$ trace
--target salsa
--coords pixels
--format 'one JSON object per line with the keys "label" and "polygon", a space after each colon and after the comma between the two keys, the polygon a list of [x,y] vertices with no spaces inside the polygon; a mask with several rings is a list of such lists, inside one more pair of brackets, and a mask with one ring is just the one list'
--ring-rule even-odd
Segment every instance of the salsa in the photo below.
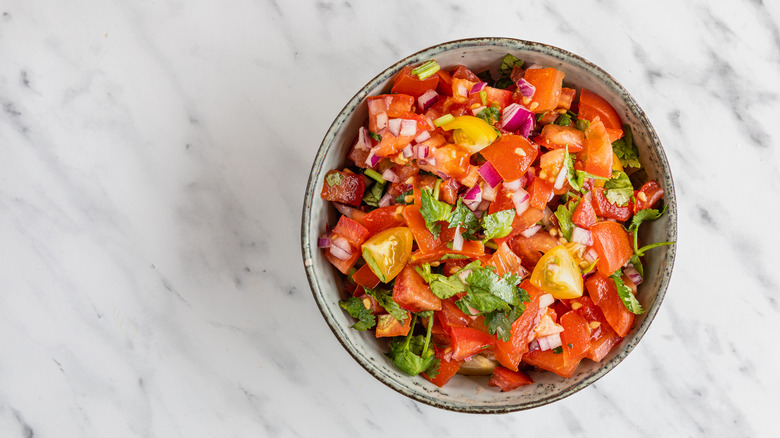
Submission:
{"label": "salsa", "polygon": [[441,388],[456,374],[489,375],[489,385],[508,391],[533,382],[527,370],[546,370],[570,378],[582,360],[601,361],[632,330],[636,315],[644,312],[636,297],[643,278],[642,257],[647,250],[674,242],[640,245],[637,232],[642,223],[662,216],[664,191],[656,181],[641,181],[641,164],[631,131],[608,101],[592,91],[567,86],[564,71],[534,64],[529,66],[508,53],[497,71],[474,72],[462,64],[443,70],[435,60],[403,68],[394,79],[390,93],[366,98],[369,117],[356,134],[345,167],[327,172],[320,197],[331,202],[341,214],[336,224],[321,236],[318,243],[326,258],[344,275],[344,298],[339,305],[356,320],[352,328],[389,339],[387,358],[412,377],[419,374]]}

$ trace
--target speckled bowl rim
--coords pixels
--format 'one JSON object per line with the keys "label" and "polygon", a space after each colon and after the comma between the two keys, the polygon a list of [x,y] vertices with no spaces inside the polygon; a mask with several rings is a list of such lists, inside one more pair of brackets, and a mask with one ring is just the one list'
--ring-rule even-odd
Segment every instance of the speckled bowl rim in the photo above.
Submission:
{"label": "speckled bowl rim", "polygon": [[669,285],[676,253],[676,245],[666,247],[666,260],[655,300],[652,306],[646,310],[646,314],[631,340],[624,343],[621,351],[592,374],[576,384],[559,392],[537,400],[498,406],[461,405],[440,400],[428,394],[414,391],[393,379],[385,379],[374,370],[373,366],[343,339],[336,328],[338,323],[330,317],[320,296],[321,288],[312,262],[316,249],[310,234],[313,201],[315,196],[314,189],[317,182],[313,177],[319,172],[338,132],[357,107],[375,87],[391,78],[406,65],[419,63],[445,52],[462,48],[480,46],[505,47],[509,49],[543,53],[573,64],[597,76],[610,88],[615,91],[646,128],[650,137],[649,148],[654,149],[660,161],[661,176],[668,187],[665,196],[668,218],[667,235],[677,242],[677,221],[676,196],[669,163],[655,130],[643,111],[629,93],[614,78],[601,68],[580,56],[557,47],[537,42],[503,37],[482,37],[456,40],[435,45],[419,51],[398,61],[373,78],[354,95],[341,110],[324,137],[313,163],[307,184],[303,207],[301,232],[302,254],[308,281],[319,310],[333,333],[341,344],[358,363],[378,380],[394,390],[417,401],[442,409],[466,413],[492,414],[516,412],[549,404],[569,396],[585,388],[605,375],[621,362],[636,346],[645,334],[660,308]]}

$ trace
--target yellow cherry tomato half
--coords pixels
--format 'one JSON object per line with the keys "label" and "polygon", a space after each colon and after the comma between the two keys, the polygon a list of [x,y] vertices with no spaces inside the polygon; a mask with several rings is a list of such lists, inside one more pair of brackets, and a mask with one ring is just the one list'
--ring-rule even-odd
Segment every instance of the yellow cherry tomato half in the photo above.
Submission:
{"label": "yellow cherry tomato half", "polygon": [[469,149],[472,154],[477,152],[491,144],[498,136],[498,132],[486,122],[478,117],[465,115],[456,117],[451,121],[441,126],[441,128],[448,131],[453,129],[453,141],[457,144],[461,145]]}
{"label": "yellow cherry tomato half", "polygon": [[377,277],[385,284],[395,278],[407,263],[411,255],[413,243],[413,236],[411,230],[407,227],[394,227],[378,233],[370,238],[362,244],[362,254],[366,262]]}
{"label": "yellow cherry tomato half", "polygon": [[575,259],[569,252],[563,244],[550,250],[541,257],[532,273],[530,281],[535,286],[552,295],[557,299],[568,299],[580,297],[583,293],[583,284],[581,271]]}

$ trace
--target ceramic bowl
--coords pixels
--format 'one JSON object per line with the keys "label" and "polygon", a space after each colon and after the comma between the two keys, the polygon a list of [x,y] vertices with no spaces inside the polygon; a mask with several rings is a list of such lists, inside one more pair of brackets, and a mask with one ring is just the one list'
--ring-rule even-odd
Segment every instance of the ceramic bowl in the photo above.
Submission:
{"label": "ceramic bowl", "polygon": [[599,363],[584,359],[573,377],[565,379],[549,372],[529,373],[536,383],[508,392],[499,392],[497,388],[487,387],[487,378],[456,376],[443,388],[438,388],[420,376],[410,377],[399,370],[382,354],[388,350],[385,341],[376,339],[371,332],[359,332],[350,328],[354,321],[337,303],[343,298],[340,275],[329,263],[317,247],[317,237],[325,232],[326,224],[334,225],[338,216],[334,208],[320,198],[324,175],[329,169],[344,167],[347,153],[359,128],[367,118],[366,97],[389,92],[392,79],[403,66],[435,59],[445,69],[462,64],[477,72],[487,69],[496,70],[505,54],[510,53],[529,64],[534,63],[564,70],[566,86],[579,88],[585,87],[604,97],[614,106],[624,122],[631,125],[642,163],[649,179],[656,179],[665,191],[666,214],[656,221],[644,225],[640,235],[645,242],[677,241],[675,192],[669,165],[657,135],[643,111],[625,89],[605,71],[581,57],[556,47],[539,43],[505,38],[478,38],[443,43],[423,50],[396,62],[363,86],[338,114],[328,130],[314,159],[306,190],[302,216],[302,248],[304,265],[314,298],[330,329],[349,354],[367,371],[387,386],[412,399],[440,408],[469,413],[504,413],[537,407],[562,399],[590,385],[615,367],[634,349],[648,329],[661,304],[670,280],[675,254],[675,245],[649,251],[645,259],[645,281],[640,285],[638,299],[647,312],[637,317],[634,327],[624,340]]}

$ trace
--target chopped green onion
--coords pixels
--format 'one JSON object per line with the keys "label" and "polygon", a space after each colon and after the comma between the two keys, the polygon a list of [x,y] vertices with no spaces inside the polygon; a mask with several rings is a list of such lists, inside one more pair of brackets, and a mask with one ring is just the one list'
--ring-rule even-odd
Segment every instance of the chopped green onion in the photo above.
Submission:
{"label": "chopped green onion", "polygon": [[487,92],[483,90],[479,92],[480,97],[482,105],[485,106],[487,105]]}
{"label": "chopped green onion", "polygon": [[378,134],[374,132],[370,131],[369,130],[369,134],[374,140],[379,141],[383,140],[382,139],[382,137]]}
{"label": "chopped green onion", "polygon": [[427,78],[438,72],[440,68],[439,64],[434,60],[429,60],[424,63],[416,68],[412,69],[411,74],[418,76],[419,79],[422,80]]}
{"label": "chopped green onion", "polygon": [[454,120],[454,116],[451,114],[447,114],[438,118],[433,121],[434,126],[439,127],[448,123]]}
{"label": "chopped green onion", "polygon": [[439,200],[440,190],[440,188],[442,180],[438,178],[437,177],[434,187],[433,194],[432,196],[437,200]]}
{"label": "chopped green onion", "polygon": [[372,169],[366,169],[364,172],[365,175],[371,178],[380,183],[385,183],[385,181],[380,174]]}

